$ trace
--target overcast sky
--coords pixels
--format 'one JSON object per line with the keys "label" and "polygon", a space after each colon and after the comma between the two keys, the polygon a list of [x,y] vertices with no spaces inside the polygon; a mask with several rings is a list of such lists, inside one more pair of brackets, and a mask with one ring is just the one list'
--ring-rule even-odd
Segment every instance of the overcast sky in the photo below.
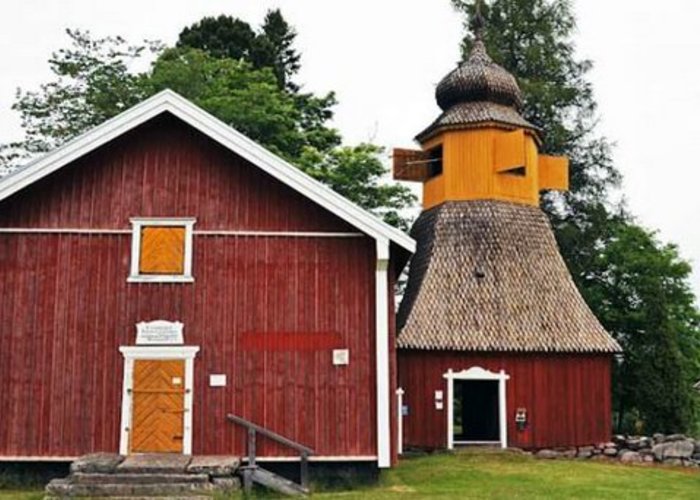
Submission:
{"label": "overcast sky", "polygon": [[[412,137],[438,115],[433,96],[435,83],[457,62],[463,26],[447,0],[114,0],[25,0],[0,2],[0,143],[22,136],[18,116],[10,110],[17,88],[33,89],[51,77],[46,62],[52,51],[66,45],[65,27],[89,29],[96,35],[120,34],[130,40],[159,39],[169,44],[175,41],[180,30],[205,15],[231,14],[258,25],[267,9],[278,6],[298,31],[297,47],[303,56],[300,78],[306,89],[316,92],[335,90],[339,99],[335,123],[349,143],[370,140],[385,146],[412,146]],[[696,267],[694,286],[700,293],[700,232],[696,219],[700,212],[700,167],[695,156],[700,140],[700,38],[697,33],[700,4],[697,0],[575,0],[579,27],[576,39],[580,56],[592,59],[596,63],[591,75],[600,107],[601,131],[616,143],[615,161],[624,175],[624,193],[632,210],[646,226],[660,230],[661,239],[678,243],[683,256],[692,260]]]}

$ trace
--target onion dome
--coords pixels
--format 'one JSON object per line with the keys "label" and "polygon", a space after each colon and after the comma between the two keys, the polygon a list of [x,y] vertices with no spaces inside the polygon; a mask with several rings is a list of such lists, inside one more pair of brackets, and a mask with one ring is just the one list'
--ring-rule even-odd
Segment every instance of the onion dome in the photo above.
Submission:
{"label": "onion dome", "polygon": [[475,102],[484,101],[512,107],[519,111],[522,106],[522,95],[514,77],[502,67],[494,63],[486,51],[485,45],[481,39],[477,39],[466,61],[441,80],[436,89],[436,99],[439,106],[445,111],[455,105],[465,102]]}
{"label": "onion dome", "polygon": [[508,128],[525,128],[537,131],[536,127],[525,120],[520,113],[523,103],[522,93],[513,75],[493,61],[487,52],[482,37],[484,22],[480,12],[476,13],[475,42],[467,59],[441,80],[436,89],[436,100],[443,112],[438,119],[416,137],[419,142],[424,142],[442,130],[466,128],[478,125],[491,124]]}

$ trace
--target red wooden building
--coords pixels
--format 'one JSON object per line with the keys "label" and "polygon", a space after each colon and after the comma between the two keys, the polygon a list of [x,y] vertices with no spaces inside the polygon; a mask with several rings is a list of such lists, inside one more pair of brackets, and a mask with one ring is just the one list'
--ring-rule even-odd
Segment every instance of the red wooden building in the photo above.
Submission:
{"label": "red wooden building", "polygon": [[[396,457],[396,429],[393,285],[415,245],[412,239],[370,215],[174,93],[162,92],[0,181],[0,409],[0,460],[68,460],[89,452],[106,451],[126,453],[164,451],[189,454],[245,454],[245,430],[225,419],[230,412],[314,449],[314,460],[366,462],[387,468]],[[262,440],[257,454],[264,459],[285,460],[293,452]]]}
{"label": "red wooden building", "polygon": [[403,389],[404,443],[408,446],[438,448],[469,444],[494,444],[530,448],[585,445],[608,440],[611,432],[611,402],[610,373],[613,354],[621,349],[600,324],[579,293],[558,250],[548,219],[539,207],[540,191],[568,189],[568,160],[539,153],[540,131],[521,116],[522,96],[514,77],[490,59],[478,31],[473,49],[465,62],[446,76],[437,86],[436,99],[444,113],[416,138],[422,150],[396,150],[394,172],[397,179],[423,182],[423,211],[410,232],[419,245],[411,263],[407,289],[398,313],[398,351],[399,385]]}

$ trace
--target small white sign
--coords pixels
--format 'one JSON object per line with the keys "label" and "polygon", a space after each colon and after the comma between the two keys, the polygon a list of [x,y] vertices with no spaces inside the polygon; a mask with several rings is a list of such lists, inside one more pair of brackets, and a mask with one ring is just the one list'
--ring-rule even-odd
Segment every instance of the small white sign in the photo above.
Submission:
{"label": "small white sign", "polygon": [[441,401],[435,401],[435,409],[438,410],[443,410],[443,401],[439,400]]}
{"label": "small white sign", "polygon": [[333,349],[333,365],[339,366],[340,365],[349,365],[349,349]]}
{"label": "small white sign", "polygon": [[442,401],[443,399],[443,391],[441,390],[436,390],[435,393],[435,400],[439,400]]}
{"label": "small white sign", "polygon": [[180,377],[173,377],[172,380],[172,384],[177,386],[182,385],[182,378]]}
{"label": "small white sign", "polygon": [[227,378],[226,374],[210,374],[209,379],[209,383],[210,387],[225,387],[227,384]]}
{"label": "small white sign", "polygon": [[136,344],[141,345],[180,345],[184,343],[183,334],[183,323],[179,322],[173,322],[161,320],[146,322],[141,322],[136,325],[137,333]]}

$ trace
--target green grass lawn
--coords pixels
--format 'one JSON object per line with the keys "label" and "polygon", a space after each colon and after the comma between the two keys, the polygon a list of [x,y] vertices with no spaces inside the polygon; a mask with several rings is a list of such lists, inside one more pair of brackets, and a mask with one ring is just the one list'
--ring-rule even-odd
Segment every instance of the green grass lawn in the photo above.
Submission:
{"label": "green grass lawn", "polygon": [[[512,453],[466,451],[453,454],[443,454],[403,460],[398,468],[383,473],[380,484],[351,491],[330,491],[314,493],[314,499],[357,499],[440,498],[444,499],[487,498],[501,499],[564,498],[613,498],[700,499],[700,471],[692,469],[640,466],[627,466],[616,463],[559,460],[555,461],[536,460],[528,456]],[[40,491],[0,491],[0,499],[34,499],[42,496]]]}
{"label": "green grass lawn", "polygon": [[627,466],[616,463],[559,460],[555,461],[537,460],[529,456],[511,453],[466,451],[453,454],[444,454],[406,460],[397,468],[385,473],[381,485],[363,492],[317,494],[317,498],[358,498],[375,499],[409,497],[420,498],[492,498],[499,499],[522,498],[615,498],[700,499],[700,473],[696,470],[642,466]]}

